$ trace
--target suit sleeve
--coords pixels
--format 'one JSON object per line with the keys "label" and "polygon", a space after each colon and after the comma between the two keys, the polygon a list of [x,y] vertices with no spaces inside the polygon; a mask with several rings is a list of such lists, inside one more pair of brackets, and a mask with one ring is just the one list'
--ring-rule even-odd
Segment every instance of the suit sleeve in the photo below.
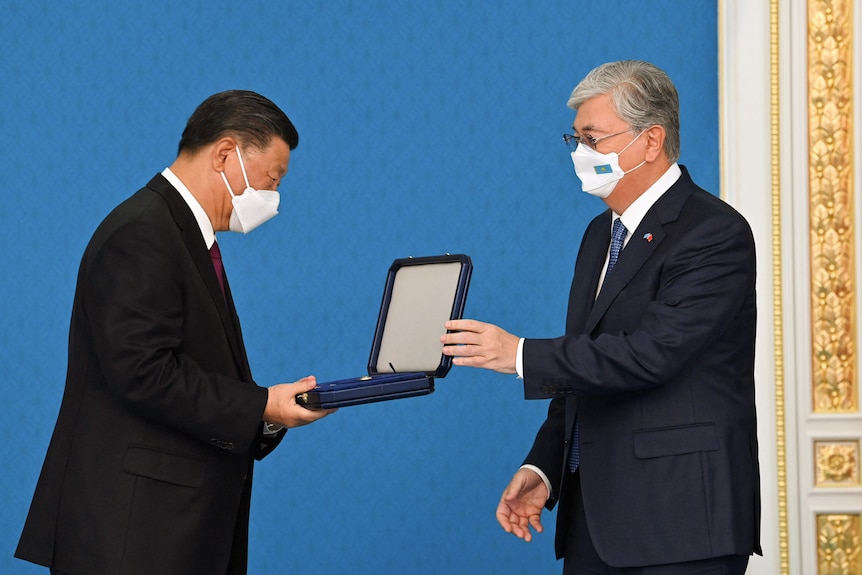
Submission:
{"label": "suit sleeve", "polygon": [[564,446],[567,442],[565,438],[565,399],[556,399],[549,402],[548,416],[538,432],[531,449],[523,463],[533,465],[541,469],[551,483],[552,491],[546,504],[547,509],[552,509],[559,498],[564,459],[562,454],[565,453]]}

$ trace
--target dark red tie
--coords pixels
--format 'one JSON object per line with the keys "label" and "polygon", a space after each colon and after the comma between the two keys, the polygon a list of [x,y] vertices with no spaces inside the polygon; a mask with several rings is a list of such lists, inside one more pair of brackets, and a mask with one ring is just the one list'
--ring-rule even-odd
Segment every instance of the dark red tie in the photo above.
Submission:
{"label": "dark red tie", "polygon": [[226,300],[226,294],[224,284],[224,271],[222,259],[219,247],[216,241],[214,242],[210,249],[210,255],[221,289],[223,296]]}

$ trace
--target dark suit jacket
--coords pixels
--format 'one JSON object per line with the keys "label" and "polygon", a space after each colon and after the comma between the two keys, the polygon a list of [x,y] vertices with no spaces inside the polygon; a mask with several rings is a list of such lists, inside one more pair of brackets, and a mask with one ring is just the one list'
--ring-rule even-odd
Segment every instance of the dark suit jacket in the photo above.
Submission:
{"label": "dark suit jacket", "polygon": [[[564,338],[524,341],[525,396],[529,399],[551,399],[548,415],[525,462],[538,466],[550,477],[554,491],[549,507],[568,492],[563,483],[571,480],[566,461],[576,413],[579,427],[581,488],[587,521],[597,551],[606,564],[621,567],[674,563],[724,555],[759,553],[760,500],[753,370],[755,342],[755,250],[751,232],[744,218],[719,199],[695,186],[684,167],[681,178],[653,205],[631,237],[597,299],[595,294],[609,243],[611,212],[595,217],[585,232],[576,262]],[[568,502],[560,501],[556,537],[558,557],[562,557],[570,520]]]}
{"label": "dark suit jacket", "polygon": [[263,439],[260,423],[268,392],[253,383],[229,287],[225,301],[198,224],[187,204],[163,176],[157,175],[142,189],[119,206],[99,226],[85,251],[79,271],[70,327],[68,373],[61,408],[16,556],[72,574],[143,575],[246,573],[247,533],[253,458],[266,456],[284,435]]}

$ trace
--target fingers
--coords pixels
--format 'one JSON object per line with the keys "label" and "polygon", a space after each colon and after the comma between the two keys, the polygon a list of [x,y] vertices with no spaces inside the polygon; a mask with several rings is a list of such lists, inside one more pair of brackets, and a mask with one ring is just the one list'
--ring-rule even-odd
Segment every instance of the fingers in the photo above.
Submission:
{"label": "fingers", "polygon": [[530,527],[539,534],[544,530],[541,521],[541,508],[528,501],[528,494],[524,492],[525,484],[523,474],[517,474],[504,492],[498,505],[496,516],[498,522],[504,530],[527,542],[531,542],[533,537]]}
{"label": "fingers", "polygon": [[455,329],[456,331],[442,335],[440,340],[444,345],[442,354],[456,358],[452,362],[458,366],[463,366],[490,369],[502,373],[516,373],[516,364],[517,352],[520,338],[505,331],[497,326],[473,320],[451,320],[445,324],[448,329]]}
{"label": "fingers", "polygon": [[307,376],[299,380],[298,380],[292,384],[288,384],[296,387],[295,394],[293,395],[304,393],[313,389],[317,386],[315,376]]}
{"label": "fingers", "polygon": [[287,421],[287,427],[291,428],[300,427],[317,421],[337,411],[337,409],[326,409],[314,410],[308,409],[294,402],[295,403],[285,409],[284,416]]}
{"label": "fingers", "polygon": [[498,507],[497,520],[506,532],[512,534],[526,542],[531,542],[533,537],[530,527],[537,533],[543,533],[543,528],[539,515],[522,516],[513,510],[508,511],[504,510],[501,512]]}
{"label": "fingers", "polygon": [[441,337],[441,341],[445,344],[475,344],[481,341],[482,335],[495,328],[498,329],[494,325],[470,319],[465,319],[461,320],[450,320],[445,323],[445,327],[450,333],[446,333]]}
{"label": "fingers", "polygon": [[462,319],[460,320],[450,320],[446,322],[445,326],[447,330],[456,331],[461,331],[476,332],[480,331],[489,324],[470,319]]}
{"label": "fingers", "polygon": [[496,514],[497,521],[505,531],[514,535],[528,542],[531,540],[531,533],[524,526],[521,518],[509,505],[504,499],[499,502]]}
{"label": "fingers", "polygon": [[290,385],[297,386],[297,391],[292,396],[297,409],[301,410],[298,417],[306,423],[310,423],[318,420],[330,414],[335,413],[339,409],[326,409],[310,410],[296,403],[296,395],[312,390],[317,386],[315,376],[307,376]]}
{"label": "fingers", "polygon": [[529,518],[529,523],[537,533],[543,533],[543,527],[541,523],[541,519],[540,515],[531,515]]}
{"label": "fingers", "polygon": [[314,389],[316,385],[316,378],[312,376],[307,376],[293,383],[279,384],[273,386],[268,389],[268,396],[263,416],[264,421],[279,424],[289,428],[302,426],[317,421],[337,410],[309,410],[298,404],[296,400],[296,396]]}
{"label": "fingers", "polygon": [[501,500],[498,506],[496,513],[496,517],[499,523],[504,530],[508,533],[512,533],[512,526],[510,518],[511,510],[505,502]]}
{"label": "fingers", "polygon": [[297,404],[292,408],[296,423],[295,423],[290,427],[297,427],[311,423],[338,411],[337,409],[321,409],[311,410]]}
{"label": "fingers", "polygon": [[526,542],[532,542],[532,534],[529,528],[530,523],[527,518],[520,516],[513,511],[503,511],[502,513],[498,511],[497,520],[506,532],[512,534]]}

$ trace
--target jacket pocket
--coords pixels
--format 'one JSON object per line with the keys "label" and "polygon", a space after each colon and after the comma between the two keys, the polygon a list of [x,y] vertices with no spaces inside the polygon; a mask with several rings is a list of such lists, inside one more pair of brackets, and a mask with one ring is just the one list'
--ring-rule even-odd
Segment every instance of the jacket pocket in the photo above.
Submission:
{"label": "jacket pocket", "polygon": [[206,468],[205,460],[139,446],[129,446],[123,461],[123,470],[132,474],[182,486],[193,487],[199,487],[203,484]]}
{"label": "jacket pocket", "polygon": [[639,458],[643,459],[686,454],[707,451],[715,451],[719,449],[719,442],[716,430],[715,424],[710,422],[675,427],[644,430],[635,432],[633,438],[635,455]]}

